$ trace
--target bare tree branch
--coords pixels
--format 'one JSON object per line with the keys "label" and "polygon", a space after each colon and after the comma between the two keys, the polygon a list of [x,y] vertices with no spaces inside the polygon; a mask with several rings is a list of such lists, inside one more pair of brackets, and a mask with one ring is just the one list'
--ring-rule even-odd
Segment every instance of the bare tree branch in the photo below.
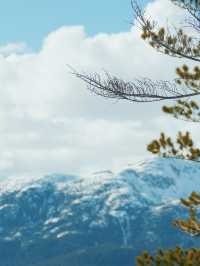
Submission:
{"label": "bare tree branch", "polygon": [[[73,69],[69,66],[72,71],[72,74],[83,81],[87,84],[87,89],[96,94],[106,98],[121,100],[127,100],[133,102],[149,102],[166,100],[187,98],[193,96],[200,95],[200,86],[192,87],[193,80],[188,79],[188,74],[185,81],[186,82],[172,82],[161,80],[154,81],[148,78],[135,79],[132,81],[125,81],[122,79],[105,72],[103,76],[97,73],[82,73]],[[180,30],[173,35],[171,34],[163,28],[159,28],[158,32],[155,31],[156,23],[149,18],[146,17],[143,10],[138,4],[137,0],[131,0],[132,8],[143,34],[142,38],[149,39],[151,45],[159,51],[166,53],[171,56],[186,58],[200,63],[200,42],[196,42],[190,37],[189,37]],[[200,20],[199,13],[197,13],[197,9],[189,9],[189,5],[184,7],[190,10],[195,18]]]}
{"label": "bare tree branch", "polygon": [[189,1],[194,3],[188,3],[188,1],[171,0],[173,3],[184,9],[189,13],[189,17],[185,20],[188,26],[193,29],[200,33],[200,4],[198,0],[194,1]]}
{"label": "bare tree branch", "polygon": [[108,98],[120,100],[127,100],[133,102],[149,102],[165,100],[178,99],[185,98],[193,96],[200,95],[200,91],[195,91],[190,88],[186,86],[178,86],[175,82],[163,81],[153,81],[148,78],[136,79],[132,82],[128,82],[111,75],[105,71],[105,77],[103,77],[97,73],[89,74],[79,73],[73,69],[72,74],[83,81],[87,84],[87,89],[94,93],[103,97]]}
{"label": "bare tree branch", "polygon": [[[156,29],[157,23],[150,18],[147,18],[142,8],[138,4],[137,0],[132,0],[131,3],[133,12],[136,20],[139,24],[143,32],[142,37],[149,40],[150,45],[155,48],[160,52],[167,54],[174,57],[185,58],[196,62],[200,62],[200,42],[195,39],[184,34],[182,30],[178,31],[176,34],[168,33],[164,32],[164,28],[158,28],[158,32]],[[193,15],[196,19],[200,19],[194,11]],[[189,6],[186,7],[192,12],[192,9],[189,9]]]}

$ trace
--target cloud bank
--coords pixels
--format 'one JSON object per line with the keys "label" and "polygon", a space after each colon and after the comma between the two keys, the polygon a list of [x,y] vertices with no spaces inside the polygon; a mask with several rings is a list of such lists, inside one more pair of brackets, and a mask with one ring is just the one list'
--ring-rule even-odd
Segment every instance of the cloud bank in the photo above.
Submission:
{"label": "cloud bank", "polygon": [[[123,32],[115,34],[100,33],[92,37],[88,36],[83,26],[64,26],[46,36],[40,51],[30,53],[24,44],[10,44],[0,49],[0,177],[19,175],[41,175],[55,172],[74,173],[72,174],[88,173],[106,168],[115,169],[137,161],[149,156],[145,148],[147,144],[163,130],[173,135],[177,130],[188,128],[188,124],[182,123],[162,115],[159,104],[134,104],[126,102],[111,101],[92,95],[86,90],[85,85],[70,74],[67,63],[81,71],[101,71],[105,69],[113,74],[129,80],[143,76],[158,79],[171,79],[175,77],[174,70],[177,65],[177,60],[157,53],[141,40],[136,26],[132,27],[129,32]],[[147,5],[147,12],[165,23],[167,18],[174,20],[183,16],[179,9],[166,0],[160,0]],[[191,129],[197,132],[195,125],[190,125]]]}

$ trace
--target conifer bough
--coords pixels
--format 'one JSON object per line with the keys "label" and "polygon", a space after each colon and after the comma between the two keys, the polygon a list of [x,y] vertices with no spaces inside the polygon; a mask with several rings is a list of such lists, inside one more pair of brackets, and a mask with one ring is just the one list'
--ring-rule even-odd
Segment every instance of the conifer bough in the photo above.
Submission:
{"label": "conifer bough", "polygon": [[[113,99],[126,100],[134,102],[148,102],[165,100],[186,98],[194,96],[200,95],[200,69],[197,67],[190,71],[188,67],[185,65],[177,69],[178,78],[172,81],[160,80],[154,81],[146,77],[139,79],[135,79],[131,81],[126,81],[107,72],[104,72],[104,75],[97,73],[82,73],[73,69],[72,72],[75,76],[83,81],[87,84],[87,88],[92,92],[103,97]],[[150,45],[159,52],[166,54],[173,57],[181,58],[185,58],[196,62],[200,62],[200,41],[196,38],[188,36],[182,29],[175,31],[165,30],[165,28],[157,26],[158,23],[147,18],[144,12],[137,1],[132,1],[131,4],[135,19],[142,31],[141,38],[149,42]],[[199,5],[189,4],[188,1],[171,1],[188,11],[190,19],[187,20],[187,26],[192,28],[198,32],[200,29],[200,12]]]}
{"label": "conifer bough", "polygon": [[[92,92],[98,95],[108,98],[122,100],[127,100],[133,102],[149,102],[176,99],[176,103],[171,106],[163,106],[162,111],[167,114],[172,116],[177,119],[198,123],[200,122],[200,108],[198,102],[191,97],[200,95],[200,67],[196,66],[191,69],[185,64],[176,68],[176,72],[177,78],[172,81],[154,81],[148,78],[136,79],[132,81],[125,81],[106,72],[103,76],[98,73],[87,74],[78,72],[73,69],[72,73],[87,84],[87,88]],[[136,0],[131,2],[135,17],[141,29],[141,38],[149,43],[150,46],[159,52],[173,57],[190,60],[193,62],[200,63],[200,41],[198,37],[190,36],[181,29],[175,30],[171,30],[160,27],[155,21],[148,19]],[[160,134],[160,138],[154,140],[147,146],[147,150],[152,153],[164,157],[171,157],[186,160],[191,160],[198,163],[200,162],[200,149],[196,147],[189,132],[178,132],[176,139],[174,140],[163,133]],[[174,249],[166,250],[160,250],[153,256],[146,251],[141,255],[136,258],[136,266],[200,266],[200,249],[193,248],[185,250],[180,247]],[[197,210],[200,206],[200,194],[196,192],[192,192],[189,198],[180,200],[181,204],[189,210],[189,216],[187,220],[179,219],[172,221],[172,225],[182,231],[192,236],[200,237],[200,220],[197,214]],[[171,0],[173,3],[186,10],[189,17],[186,20],[187,26],[195,32],[197,36],[200,32],[200,1],[181,0]]]}

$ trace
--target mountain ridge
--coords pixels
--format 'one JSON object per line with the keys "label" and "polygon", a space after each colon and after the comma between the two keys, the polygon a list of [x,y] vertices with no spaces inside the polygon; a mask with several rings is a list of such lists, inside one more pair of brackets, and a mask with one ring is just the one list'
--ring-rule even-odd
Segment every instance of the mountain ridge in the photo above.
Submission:
{"label": "mountain ridge", "polygon": [[[0,248],[1,252],[0,259],[5,264],[11,260],[11,266],[16,261],[20,260],[19,256],[27,258],[26,263],[30,260],[30,265],[52,258],[66,254],[68,258],[72,259],[71,255],[84,249],[89,252],[92,247],[96,247],[96,253],[101,252],[103,245],[128,248],[133,247],[133,256],[148,248],[152,251],[157,247],[170,247],[177,243],[188,246],[192,243],[196,245],[195,240],[172,228],[171,223],[172,219],[187,216],[187,211],[179,205],[179,199],[187,196],[193,191],[200,191],[200,166],[194,162],[159,158],[146,161],[133,166],[126,167],[116,173],[109,171],[101,171],[88,176],[70,176],[56,174],[29,180],[19,179],[22,183],[12,183],[12,178],[0,183]],[[80,266],[89,266],[84,264]]]}

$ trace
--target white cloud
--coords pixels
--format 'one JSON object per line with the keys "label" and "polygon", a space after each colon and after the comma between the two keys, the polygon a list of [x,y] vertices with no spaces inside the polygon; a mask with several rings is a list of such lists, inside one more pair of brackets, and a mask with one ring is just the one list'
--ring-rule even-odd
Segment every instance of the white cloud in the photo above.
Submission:
{"label": "white cloud", "polygon": [[[21,48],[14,44],[9,46],[0,47],[0,170],[0,176],[19,175],[40,175],[55,172],[75,173],[90,172],[106,168],[118,167],[131,163],[148,155],[145,149],[146,144],[163,129],[172,128],[169,123],[173,123],[173,133],[183,125],[161,116],[160,104],[133,104],[126,102],[114,102],[92,95],[85,89],[85,85],[70,74],[66,65],[70,64],[80,71],[101,71],[105,69],[123,78],[130,79],[143,76],[162,79],[173,78],[177,60],[158,54],[139,38],[138,29],[134,27],[128,32],[113,34],[98,34],[92,37],[87,36],[84,27],[80,26],[69,27],[65,26],[49,34],[45,39],[41,50],[36,53],[25,52],[21,54],[17,53]],[[167,0],[158,1],[148,5],[148,12],[162,18],[165,14],[172,18],[178,16],[178,10],[170,5]]]}
{"label": "white cloud", "polygon": [[16,54],[25,52],[28,48],[26,44],[27,43],[9,43],[6,45],[0,46],[0,54],[6,56],[7,56],[12,53],[16,53]]}

